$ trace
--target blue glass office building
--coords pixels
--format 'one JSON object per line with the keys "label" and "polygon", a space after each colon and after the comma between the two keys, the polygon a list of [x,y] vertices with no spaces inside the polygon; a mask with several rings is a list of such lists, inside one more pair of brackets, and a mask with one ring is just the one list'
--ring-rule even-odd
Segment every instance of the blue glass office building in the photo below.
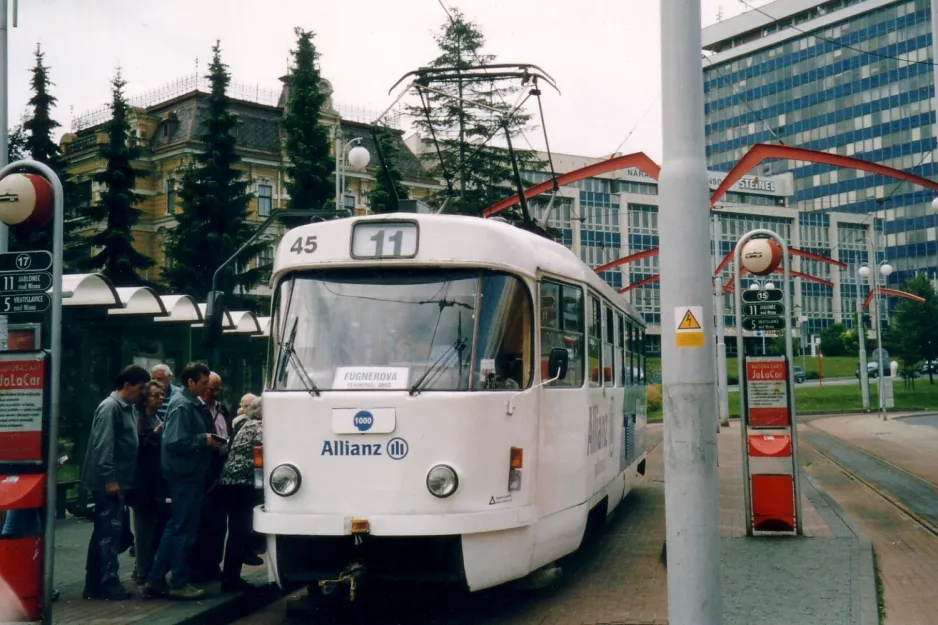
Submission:
{"label": "blue glass office building", "polygon": [[[710,170],[727,171],[756,143],[777,143],[857,157],[934,179],[937,173],[933,75],[929,0],[778,0],[703,29],[705,104],[708,166]],[[930,210],[934,192],[884,176],[799,161],[781,160],[768,163],[759,173],[792,172],[795,191],[789,202],[803,213],[802,224],[817,222],[821,233],[827,232],[825,215],[833,211],[868,215],[875,232],[883,232],[875,240],[816,240],[817,248],[837,249],[850,267],[843,272],[842,298],[849,300],[859,286],[855,271],[875,250],[878,261],[884,257],[896,268],[889,283],[900,284],[923,270],[935,279],[938,251],[935,233],[938,217]]]}

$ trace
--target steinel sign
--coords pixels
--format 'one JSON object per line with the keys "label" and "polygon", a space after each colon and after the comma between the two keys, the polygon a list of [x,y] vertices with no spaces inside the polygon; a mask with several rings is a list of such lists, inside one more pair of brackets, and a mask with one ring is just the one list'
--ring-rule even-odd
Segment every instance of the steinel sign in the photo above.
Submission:
{"label": "steinel sign", "polygon": [[757,357],[747,358],[745,363],[746,377],[746,399],[748,414],[748,426],[753,427],[788,427],[790,420],[789,414],[788,367],[784,356],[777,357]]}
{"label": "steinel sign", "polygon": [[[737,191],[752,191],[773,192],[777,191],[776,185],[773,180],[755,177],[744,177],[731,186],[730,190]],[[726,175],[722,176],[711,175],[709,178],[709,185],[711,190],[715,190],[723,181]]]}

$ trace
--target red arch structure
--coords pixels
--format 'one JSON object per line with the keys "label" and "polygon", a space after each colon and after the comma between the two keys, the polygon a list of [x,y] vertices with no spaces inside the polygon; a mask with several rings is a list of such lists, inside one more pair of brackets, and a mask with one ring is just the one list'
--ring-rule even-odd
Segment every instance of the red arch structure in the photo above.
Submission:
{"label": "red arch structure", "polygon": [[[656,180],[658,179],[661,167],[641,151],[601,161],[561,175],[557,177],[557,182],[560,187],[586,178],[627,168],[634,167]],[[519,195],[516,194],[491,206],[483,211],[482,216],[486,218],[494,215],[519,202]],[[524,190],[525,198],[531,198],[553,189],[553,180],[548,180]]]}
{"label": "red arch structure", "polygon": [[754,145],[734,166],[711,196],[710,204],[711,208],[729,189],[749,171],[766,159],[790,159],[831,165],[839,167],[856,169],[883,175],[915,184],[938,191],[938,183],[897,169],[851,157],[790,146],[760,143]]}
{"label": "red arch structure", "polygon": [[[919,296],[906,292],[898,290],[881,287],[877,287],[877,291],[882,294],[886,295],[890,295],[907,299],[921,303],[925,303],[925,299]],[[863,304],[863,308],[866,309],[874,296],[875,291],[871,290],[867,296]]]}
{"label": "red arch structure", "polygon": [[[790,275],[794,278],[799,278],[819,283],[829,287],[829,288],[833,288],[833,283],[822,278],[808,274],[791,270]],[[731,278],[729,282],[724,286],[723,291],[725,293],[732,292],[735,288],[735,278]],[[778,268],[771,273],[776,274],[782,274],[784,269]],[[743,267],[740,273],[741,276],[749,272]]]}
{"label": "red arch structure", "polygon": [[[825,257],[793,247],[789,247],[789,253],[793,255],[799,256],[813,260],[833,265],[843,269],[847,269],[848,265],[840,261]],[[734,251],[730,250],[715,270],[714,276],[718,275],[732,260]]]}

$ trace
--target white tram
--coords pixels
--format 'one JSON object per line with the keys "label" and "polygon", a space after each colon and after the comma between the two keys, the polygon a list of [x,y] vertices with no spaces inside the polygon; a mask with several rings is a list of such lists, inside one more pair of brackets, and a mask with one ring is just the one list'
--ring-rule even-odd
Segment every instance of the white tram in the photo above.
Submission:
{"label": "white tram", "polygon": [[287,232],[275,255],[269,386],[264,394],[264,444],[262,454],[265,503],[254,512],[254,529],[267,535],[270,577],[279,584],[348,581],[351,576],[420,581],[455,581],[474,591],[522,578],[579,548],[589,520],[600,522],[620,504],[645,465],[644,325],[638,313],[574,254],[561,245],[503,222],[465,217],[398,213],[309,224]]}

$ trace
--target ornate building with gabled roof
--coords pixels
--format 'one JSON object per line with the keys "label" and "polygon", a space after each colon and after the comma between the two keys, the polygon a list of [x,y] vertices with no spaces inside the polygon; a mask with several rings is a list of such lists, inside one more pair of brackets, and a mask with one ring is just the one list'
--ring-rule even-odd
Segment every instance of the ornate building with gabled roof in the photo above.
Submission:
{"label": "ornate building with gabled roof", "polygon": [[[207,116],[208,82],[202,77],[193,75],[158,90],[130,99],[132,132],[144,151],[135,166],[145,175],[138,179],[136,191],[143,198],[137,207],[144,212],[133,231],[135,247],[157,263],[142,276],[149,281],[159,282],[163,268],[174,262],[166,253],[167,231],[176,226],[175,214],[180,210],[177,193],[183,171],[201,150],[200,135]],[[283,149],[284,138],[279,123],[289,96],[289,82],[285,76],[281,92],[261,90],[233,83],[229,89],[231,111],[238,117],[237,146],[241,160],[238,166],[249,183],[252,196],[248,219],[259,224],[275,209],[285,208],[288,197],[284,183],[287,162]],[[371,155],[370,163],[361,172],[346,167],[341,205],[355,214],[367,214],[369,210],[367,194],[373,188],[376,171],[380,164],[367,120],[377,117],[377,113],[332,105],[332,86],[324,80],[323,85],[329,95],[321,120],[329,129],[334,154],[336,135],[343,143],[358,138]],[[96,202],[101,191],[91,177],[105,168],[105,162],[100,154],[100,146],[107,141],[106,124],[110,117],[110,109],[105,107],[73,119],[71,132],[62,136],[61,146],[68,172],[80,187],[84,202]],[[403,141],[403,131],[396,130],[398,146],[397,164],[413,198],[424,199],[442,187],[441,182],[428,176],[419,159]],[[275,246],[284,230],[275,224],[261,237],[271,245],[250,262],[266,266],[272,261]],[[86,226],[85,235],[104,227],[103,222]],[[399,124],[399,116],[390,115],[390,123],[393,127]],[[256,289],[258,295],[268,295],[266,286]]]}

